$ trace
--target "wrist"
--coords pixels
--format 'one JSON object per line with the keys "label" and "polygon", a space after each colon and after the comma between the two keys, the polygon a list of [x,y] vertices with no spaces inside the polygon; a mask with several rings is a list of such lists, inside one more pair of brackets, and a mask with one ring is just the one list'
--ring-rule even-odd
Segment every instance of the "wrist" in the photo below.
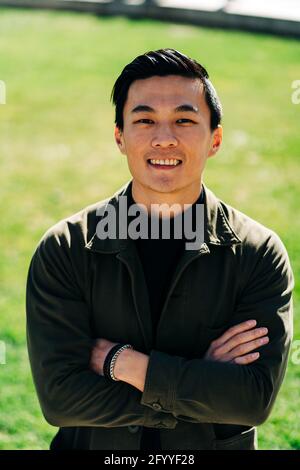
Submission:
{"label": "wrist", "polygon": [[144,388],[145,381],[149,360],[149,356],[138,351],[131,349],[122,351],[116,361],[115,366],[114,374],[117,379],[125,382],[133,386],[143,392]]}
{"label": "wrist", "polygon": [[128,376],[128,371],[131,363],[132,357],[133,350],[128,348],[128,349],[123,350],[118,356],[115,363],[114,368],[114,375],[117,379],[121,381],[126,381],[124,380],[126,376],[127,374]]}
{"label": "wrist", "polygon": [[109,351],[104,361],[103,368],[103,375],[112,381],[116,381],[121,380],[116,377],[115,372],[115,366],[118,358],[122,352],[128,348],[132,349],[131,345],[127,343],[127,344],[116,343]]}

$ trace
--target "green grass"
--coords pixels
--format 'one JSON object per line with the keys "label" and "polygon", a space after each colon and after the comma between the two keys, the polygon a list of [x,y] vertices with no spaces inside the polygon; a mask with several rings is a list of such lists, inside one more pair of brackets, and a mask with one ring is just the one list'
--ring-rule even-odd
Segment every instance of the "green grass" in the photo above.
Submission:
{"label": "green grass", "polygon": [[[7,344],[7,364],[0,366],[0,449],[46,449],[56,430],[43,419],[33,387],[26,350],[24,297],[27,269],[36,244],[44,232],[59,219],[111,194],[129,178],[126,159],[119,154],[113,140],[113,109],[109,101],[112,86],[122,67],[135,56],[147,50],[165,47],[174,47],[196,58],[207,67],[223,102],[225,115],[224,122],[225,139],[222,151],[208,162],[204,181],[221,198],[278,232],[288,249],[297,282],[300,272],[299,233],[300,229],[299,200],[300,107],[291,103],[291,82],[300,78],[300,43],[294,40],[147,21],[135,21],[119,18],[100,18],[82,14],[0,9],[0,78],[7,84],[7,104],[0,107],[0,191],[1,209],[0,292],[0,339]],[[259,428],[259,446],[263,449],[300,449],[299,405],[300,367],[290,362],[287,375],[270,419]],[[300,339],[299,305],[300,289],[295,285],[295,339]]]}

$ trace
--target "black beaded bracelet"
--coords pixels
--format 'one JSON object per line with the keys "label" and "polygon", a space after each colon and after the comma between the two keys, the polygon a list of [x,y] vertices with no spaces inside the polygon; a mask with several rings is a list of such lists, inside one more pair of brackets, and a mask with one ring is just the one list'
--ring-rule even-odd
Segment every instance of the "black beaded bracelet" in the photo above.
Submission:
{"label": "black beaded bracelet", "polygon": [[103,366],[103,375],[108,379],[113,382],[115,381],[111,378],[110,371],[110,366],[111,360],[116,352],[124,345],[120,343],[116,344],[118,345],[113,346],[106,356]]}

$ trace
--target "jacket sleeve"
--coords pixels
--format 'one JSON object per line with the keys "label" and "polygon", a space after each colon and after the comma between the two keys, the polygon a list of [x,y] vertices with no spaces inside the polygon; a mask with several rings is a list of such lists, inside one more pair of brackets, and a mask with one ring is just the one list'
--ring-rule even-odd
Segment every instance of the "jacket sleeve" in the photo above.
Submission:
{"label": "jacket sleeve", "polygon": [[72,426],[95,426],[112,427],[132,425],[140,425],[148,427],[154,427],[163,423],[164,427],[171,429],[176,426],[178,420],[171,414],[153,410],[141,404],[141,392],[135,388],[124,382],[113,383],[89,369],[89,361],[93,342],[90,313],[82,294],[82,286],[79,286],[72,268],[72,261],[65,237],[59,237],[54,234],[50,234],[42,239],[34,254],[30,264],[27,281],[26,298],[27,330],[27,341],[30,363],[36,390],[45,419],[52,425],[61,427]]}
{"label": "jacket sleeve", "polygon": [[292,318],[292,290],[294,285],[293,276],[287,253],[279,237],[274,232],[254,256],[253,248],[251,258],[255,261],[253,269],[248,271],[248,278],[229,326],[251,319],[256,319],[259,327],[268,326],[270,342],[259,349],[260,357],[257,361],[246,366],[223,362],[209,361],[201,358],[191,359],[171,355],[155,350],[151,351],[141,403],[150,407],[170,412],[178,419],[193,422],[206,422],[255,426],[264,422],[270,413],[285,373],[293,333]]}

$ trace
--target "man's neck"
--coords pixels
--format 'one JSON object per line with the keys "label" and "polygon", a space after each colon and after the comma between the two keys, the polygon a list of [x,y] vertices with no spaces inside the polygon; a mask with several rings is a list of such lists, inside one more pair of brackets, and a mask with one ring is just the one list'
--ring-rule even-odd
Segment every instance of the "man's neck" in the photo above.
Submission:
{"label": "man's neck", "polygon": [[202,182],[201,180],[191,187],[180,189],[180,190],[167,193],[155,191],[148,188],[144,188],[133,180],[132,183],[132,198],[136,204],[142,204],[146,206],[149,214],[154,209],[153,205],[159,205],[166,204],[166,210],[160,209],[162,217],[169,215],[168,207],[174,206],[176,208],[173,215],[176,215],[185,210],[197,201],[201,193],[202,186]]}

